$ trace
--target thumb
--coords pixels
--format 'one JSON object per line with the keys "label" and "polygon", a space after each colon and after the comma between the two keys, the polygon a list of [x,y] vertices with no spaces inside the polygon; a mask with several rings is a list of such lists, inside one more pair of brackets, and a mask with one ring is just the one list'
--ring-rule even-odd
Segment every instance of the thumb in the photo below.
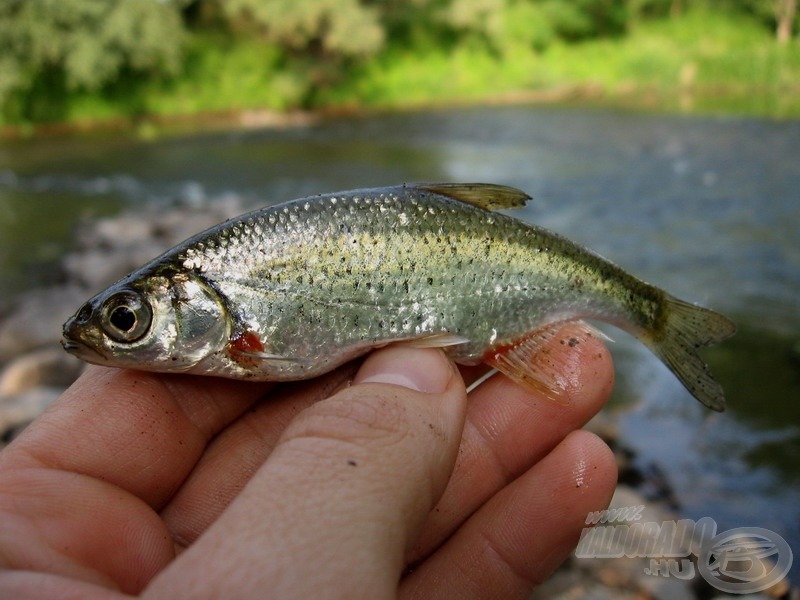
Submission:
{"label": "thumb", "polygon": [[441,351],[393,347],[376,352],[363,363],[352,386],[302,412],[286,429],[272,454],[219,520],[150,585],[147,591],[157,596],[249,598],[262,597],[326,597],[334,590],[339,597],[394,597],[403,565],[403,558],[445,487],[455,461],[465,417],[466,394],[461,376]]}

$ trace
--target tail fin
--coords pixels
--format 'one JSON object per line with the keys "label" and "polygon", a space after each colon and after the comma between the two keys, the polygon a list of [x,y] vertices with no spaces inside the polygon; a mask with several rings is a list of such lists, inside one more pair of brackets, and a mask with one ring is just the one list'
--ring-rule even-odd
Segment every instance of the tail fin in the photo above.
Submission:
{"label": "tail fin", "polygon": [[648,344],[652,350],[670,369],[693,395],[706,406],[716,411],[723,411],[725,406],[724,392],[721,386],[713,377],[708,367],[696,352],[698,348],[721,342],[734,334],[736,329],[734,323],[719,313],[667,296],[665,309],[666,321],[659,331],[653,332]]}

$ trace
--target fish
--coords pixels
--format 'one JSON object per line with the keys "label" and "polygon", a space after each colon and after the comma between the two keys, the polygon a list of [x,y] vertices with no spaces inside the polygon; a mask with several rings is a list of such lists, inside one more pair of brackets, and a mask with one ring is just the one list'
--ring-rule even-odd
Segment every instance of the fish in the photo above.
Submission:
{"label": "fish", "polygon": [[563,323],[587,319],[610,323],[635,337],[651,350],[704,406],[720,412],[725,407],[724,391],[698,353],[699,348],[723,341],[735,333],[735,324],[721,314],[674,297],[567,238],[499,211],[521,208],[532,198],[522,190],[501,185],[478,183],[418,183],[316,195],[262,208],[229,220],[187,239],[88,300],[64,323],[62,347],[89,363],[159,372],[177,372],[259,381],[291,381],[317,377],[378,347],[395,344],[440,348],[459,365],[488,364],[522,385],[555,398],[560,387],[556,365],[549,368],[534,359]]}

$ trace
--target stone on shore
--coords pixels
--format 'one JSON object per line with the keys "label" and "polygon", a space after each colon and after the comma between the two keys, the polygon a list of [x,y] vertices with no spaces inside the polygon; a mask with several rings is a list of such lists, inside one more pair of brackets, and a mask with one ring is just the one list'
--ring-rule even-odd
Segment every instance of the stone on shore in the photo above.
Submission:
{"label": "stone on shore", "polygon": [[87,298],[86,288],[73,284],[68,284],[63,286],[39,289],[22,294],[14,303],[0,323],[0,365],[37,348],[48,346],[54,347],[60,340],[63,323]]}

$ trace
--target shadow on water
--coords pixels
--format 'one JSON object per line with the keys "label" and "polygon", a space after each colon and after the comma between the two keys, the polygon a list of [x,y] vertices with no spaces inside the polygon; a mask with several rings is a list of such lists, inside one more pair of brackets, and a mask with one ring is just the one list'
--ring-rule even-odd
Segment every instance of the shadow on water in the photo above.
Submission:
{"label": "shadow on water", "polygon": [[[736,437],[728,442],[739,445],[736,452],[740,459],[753,469],[768,468],[788,485],[800,485],[800,422],[797,417],[800,398],[800,339],[757,327],[752,323],[740,319],[736,335],[719,345],[700,351],[715,377],[723,385],[727,402],[725,412],[717,415],[700,406],[687,391],[680,388],[667,369],[638,344],[629,338],[620,339],[615,330],[603,327],[617,343],[611,345],[617,372],[614,394],[609,405],[611,412],[619,414],[643,412],[651,416],[658,413],[672,411],[684,418],[700,423],[705,419],[709,428],[720,429],[721,423],[734,422],[745,427],[746,431],[730,431]],[[640,423],[642,439],[664,437],[660,419]]]}
{"label": "shadow on water", "polygon": [[761,330],[748,323],[740,327],[735,337],[718,347],[708,352],[706,356],[716,376],[725,383],[729,409],[736,419],[745,423],[756,432],[781,431],[785,433],[774,440],[765,439],[742,457],[754,468],[769,467],[779,473],[791,485],[800,485],[800,426],[797,422],[798,406],[800,399],[800,333],[793,337],[780,335],[768,330]]}

